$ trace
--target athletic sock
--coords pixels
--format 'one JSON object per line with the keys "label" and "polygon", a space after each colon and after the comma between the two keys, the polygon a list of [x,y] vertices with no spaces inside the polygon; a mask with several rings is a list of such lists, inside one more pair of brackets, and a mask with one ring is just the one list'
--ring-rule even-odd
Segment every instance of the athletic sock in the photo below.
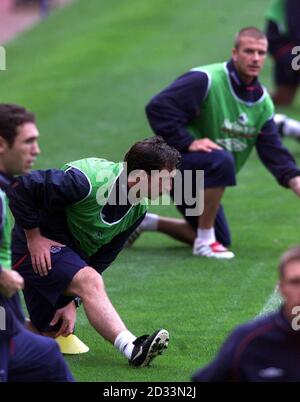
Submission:
{"label": "athletic sock", "polygon": [[297,120],[289,118],[287,118],[284,120],[283,127],[283,133],[285,136],[289,136],[293,137],[300,138],[300,122]]}
{"label": "athletic sock", "polygon": [[208,245],[213,243],[216,242],[215,232],[214,227],[213,228],[207,229],[197,229],[197,236],[196,241],[201,243],[204,244]]}
{"label": "athletic sock", "polygon": [[147,213],[140,226],[143,231],[156,231],[158,227],[159,217],[157,214]]}
{"label": "athletic sock", "polygon": [[114,342],[114,347],[118,350],[128,359],[132,358],[131,357],[134,346],[133,343],[134,342],[136,338],[130,331],[126,330],[124,330],[117,336]]}

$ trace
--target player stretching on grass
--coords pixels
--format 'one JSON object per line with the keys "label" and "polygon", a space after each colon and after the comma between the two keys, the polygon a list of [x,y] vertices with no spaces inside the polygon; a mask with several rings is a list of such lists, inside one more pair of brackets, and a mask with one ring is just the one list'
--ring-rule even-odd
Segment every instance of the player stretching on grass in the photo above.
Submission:
{"label": "player stretching on grass", "polygon": [[[55,169],[34,172],[19,179],[10,193],[11,206],[16,222],[13,238],[13,253],[14,267],[23,277],[25,281],[24,295],[32,324],[39,332],[47,335],[60,333],[66,335],[72,333],[76,316],[73,300],[77,295],[81,298],[89,322],[104,338],[113,344],[134,366],[146,366],[157,355],[162,353],[168,344],[169,334],[163,329],[155,331],[151,336],[135,337],[126,327],[108,298],[101,274],[114,260],[123,247],[128,237],[144,218],[147,208],[143,198],[155,198],[171,189],[172,172],[176,167],[180,158],[178,151],[168,145],[159,136],[135,143],[125,156],[127,170],[122,162],[116,163],[96,158],[90,158],[68,163],[61,170]],[[130,192],[137,186],[139,201],[131,201]],[[165,180],[158,174],[163,170],[167,172]]]}
{"label": "player stretching on grass", "polygon": [[[202,216],[188,216],[186,209],[192,206],[177,205],[185,219],[174,219],[148,214],[132,239],[142,230],[156,230],[193,245],[193,254],[199,256],[228,259],[233,258],[235,254],[227,248],[232,240],[221,202],[226,187],[236,185],[236,175],[245,163],[255,146],[261,160],[282,186],[293,189],[300,196],[300,171],[290,153],[282,144],[277,127],[273,119],[273,103],[265,88],[258,82],[258,77],[263,67],[267,52],[268,43],[264,33],[257,29],[249,27],[241,30],[236,37],[231,60],[227,62],[197,67],[183,75],[151,100],[146,109],[150,124],[155,133],[163,137],[168,144],[174,146],[181,152],[182,158],[181,170],[204,170],[204,210]],[[192,191],[197,185],[194,179]]]}

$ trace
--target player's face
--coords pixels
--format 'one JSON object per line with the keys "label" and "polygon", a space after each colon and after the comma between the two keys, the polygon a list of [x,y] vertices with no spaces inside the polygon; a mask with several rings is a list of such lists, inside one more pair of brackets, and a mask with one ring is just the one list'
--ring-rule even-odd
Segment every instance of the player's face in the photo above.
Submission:
{"label": "player's face", "polygon": [[257,39],[245,36],[240,38],[239,48],[234,48],[232,52],[232,57],[236,67],[242,79],[244,79],[246,83],[251,82],[253,79],[258,77],[264,65],[267,53],[268,44],[266,39]]}
{"label": "player's face", "polygon": [[29,122],[25,123],[18,127],[18,133],[15,138],[13,145],[10,147],[3,138],[0,145],[0,149],[3,163],[5,170],[8,174],[13,175],[28,173],[32,167],[37,156],[40,152],[38,141],[39,132],[35,124]]}
{"label": "player's face", "polygon": [[295,306],[300,306],[300,260],[290,261],[285,267],[284,270],[284,275],[280,282],[280,290],[283,297],[285,301],[285,303],[288,308],[292,308]]}

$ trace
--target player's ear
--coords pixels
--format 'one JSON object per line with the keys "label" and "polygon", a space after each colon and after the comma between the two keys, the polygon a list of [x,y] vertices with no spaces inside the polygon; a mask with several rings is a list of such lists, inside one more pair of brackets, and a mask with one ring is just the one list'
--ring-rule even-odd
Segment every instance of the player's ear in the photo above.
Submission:
{"label": "player's ear", "polygon": [[3,154],[8,147],[8,144],[6,140],[1,136],[0,137],[0,154]]}
{"label": "player's ear", "polygon": [[281,296],[284,298],[283,280],[282,277],[279,281],[277,287],[278,285],[278,290]]}
{"label": "player's ear", "polygon": [[237,49],[238,48],[234,47],[233,46],[231,54],[232,56],[233,61],[236,62],[237,60]]}

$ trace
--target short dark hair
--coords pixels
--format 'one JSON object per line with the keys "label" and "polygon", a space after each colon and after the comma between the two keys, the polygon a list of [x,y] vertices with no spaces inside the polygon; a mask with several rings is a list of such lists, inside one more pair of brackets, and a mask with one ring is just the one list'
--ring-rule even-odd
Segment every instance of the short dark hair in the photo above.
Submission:
{"label": "short dark hair", "polygon": [[15,138],[18,133],[17,128],[25,123],[30,122],[35,123],[35,115],[27,110],[23,107],[18,105],[12,104],[0,104],[0,136],[3,137],[10,147],[13,145]]}
{"label": "short dark hair", "polygon": [[267,38],[264,32],[259,29],[255,27],[249,26],[251,27],[246,27],[241,29],[236,35],[235,38],[234,46],[237,50],[241,42],[240,41],[241,37],[250,37],[256,39],[263,39],[267,40]]}
{"label": "short dark hair", "polygon": [[300,246],[296,246],[289,249],[281,256],[278,269],[279,269],[279,275],[281,279],[285,276],[284,275],[285,268],[290,262],[295,261],[299,261],[300,263]]}
{"label": "short dark hair", "polygon": [[150,175],[152,170],[157,170],[168,169],[172,170],[178,167],[181,157],[179,152],[174,148],[170,146],[159,136],[155,136],[135,143],[126,154],[124,160],[127,164],[127,172],[129,173],[135,170],[143,170]]}

